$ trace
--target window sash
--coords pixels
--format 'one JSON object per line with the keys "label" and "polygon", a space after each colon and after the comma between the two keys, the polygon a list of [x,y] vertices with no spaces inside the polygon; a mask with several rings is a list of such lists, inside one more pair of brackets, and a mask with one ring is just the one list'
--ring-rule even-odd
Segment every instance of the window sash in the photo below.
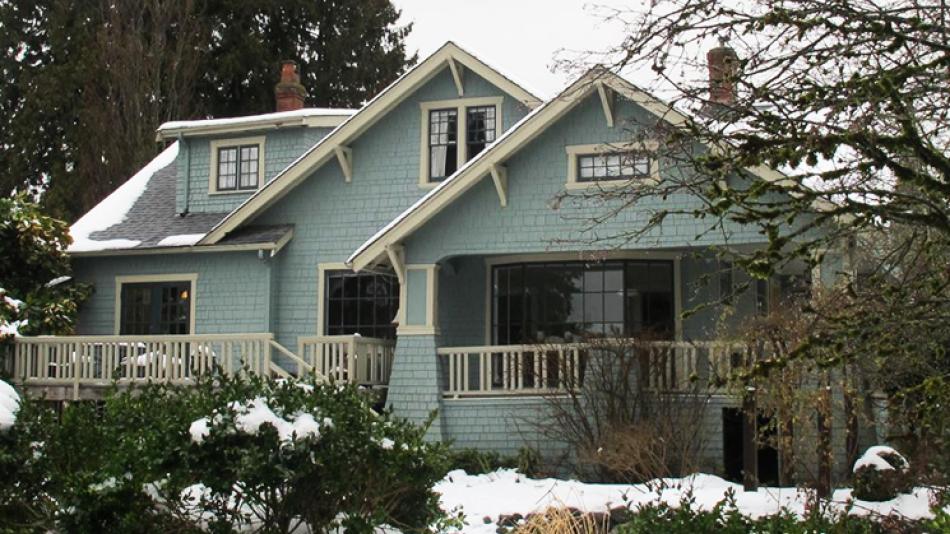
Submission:
{"label": "window sash", "polygon": [[428,147],[429,153],[429,180],[435,182],[443,180],[455,172],[458,166],[457,156],[458,132],[458,110],[453,108],[446,109],[430,110],[429,115]]}
{"label": "window sash", "polygon": [[372,273],[356,273],[346,270],[334,270],[325,272],[324,325],[324,334],[329,335],[350,335],[358,333],[362,336],[389,339],[395,339],[395,326],[393,322],[398,310],[399,300],[399,285],[394,274]]}
{"label": "window sash", "polygon": [[617,260],[598,263],[570,262],[552,262],[497,265],[492,270],[492,307],[491,312],[492,342],[499,344],[528,343],[556,339],[567,341],[589,335],[653,335],[663,339],[671,338],[675,329],[675,300],[673,265],[671,261],[651,260]]}
{"label": "window sash", "polygon": [[470,160],[484,149],[486,145],[495,141],[496,135],[496,108],[493,104],[486,106],[474,106],[466,108],[466,160]]}
{"label": "window sash", "polygon": [[576,182],[593,182],[626,179],[643,178],[651,176],[652,159],[649,154],[641,151],[628,151],[624,152],[616,152],[581,154],[577,156]]}
{"label": "window sash", "polygon": [[218,148],[217,191],[253,190],[258,188],[259,184],[260,158],[260,145],[252,144],[223,147]]}

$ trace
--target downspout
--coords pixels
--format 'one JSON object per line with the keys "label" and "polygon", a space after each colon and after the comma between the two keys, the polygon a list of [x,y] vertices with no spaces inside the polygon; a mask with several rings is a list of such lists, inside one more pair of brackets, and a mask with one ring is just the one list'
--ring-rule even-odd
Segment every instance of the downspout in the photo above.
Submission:
{"label": "downspout", "polygon": [[179,214],[179,216],[183,217],[189,213],[190,191],[191,161],[191,152],[185,141],[183,134],[180,131],[177,136],[180,149],[185,148],[185,162],[184,185],[183,195],[184,199],[183,209]]}

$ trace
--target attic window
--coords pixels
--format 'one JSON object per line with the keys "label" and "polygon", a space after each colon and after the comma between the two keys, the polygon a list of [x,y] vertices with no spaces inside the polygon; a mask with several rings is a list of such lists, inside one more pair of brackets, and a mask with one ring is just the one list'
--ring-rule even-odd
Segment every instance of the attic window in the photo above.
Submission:
{"label": "attic window", "polygon": [[569,158],[568,180],[567,184],[568,188],[586,188],[592,185],[625,185],[633,182],[658,179],[658,169],[653,147],[639,143],[634,146],[628,145],[617,147],[598,145],[568,146],[567,150]]}
{"label": "attic window", "polygon": [[211,168],[210,191],[214,193],[230,193],[252,191],[257,190],[263,181],[263,165],[264,137],[211,141]]}
{"label": "attic window", "polygon": [[463,165],[483,150],[500,135],[502,97],[483,97],[430,102],[422,102],[420,106],[422,110],[422,139],[420,167],[420,186],[430,187],[444,180],[453,174]]}

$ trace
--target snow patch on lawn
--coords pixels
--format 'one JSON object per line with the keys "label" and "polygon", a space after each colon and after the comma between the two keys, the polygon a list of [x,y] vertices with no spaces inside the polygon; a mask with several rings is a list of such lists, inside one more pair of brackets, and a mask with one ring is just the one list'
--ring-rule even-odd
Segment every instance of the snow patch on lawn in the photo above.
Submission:
{"label": "snow patch on lawn", "polygon": [[157,246],[190,246],[194,245],[203,238],[206,234],[203,233],[199,234],[187,234],[167,236],[158,242]]}
{"label": "snow patch on lawn", "polygon": [[16,420],[16,415],[19,409],[20,398],[14,388],[4,381],[0,379],[0,431],[6,431],[14,425]]}
{"label": "snow patch on lawn", "polygon": [[[635,510],[643,506],[660,503],[678,507],[685,496],[692,496],[696,509],[710,510],[725,499],[730,491],[734,493],[737,509],[746,516],[754,518],[777,514],[783,510],[804,516],[809,494],[796,488],[763,487],[754,492],[744,492],[742,486],[709,474],[697,474],[679,479],[662,479],[638,485],[608,484],[589,484],[571,480],[549,479],[531,479],[511,469],[503,469],[488,474],[469,475],[463,470],[452,471],[433,488],[440,494],[440,506],[447,511],[459,508],[465,513],[467,525],[463,532],[477,534],[494,534],[500,516],[515,514],[527,515],[553,507],[568,507],[587,512],[606,512],[619,507]],[[919,488],[908,494],[903,494],[890,501],[880,502],[854,501],[850,513],[858,515],[900,515],[910,519],[932,518],[930,507],[932,490]],[[835,490],[832,499],[832,509],[844,512],[852,498],[850,489]]]}
{"label": "snow patch on lawn", "polygon": [[149,182],[155,173],[174,162],[179,152],[179,144],[175,142],[167,148],[133,176],[70,227],[70,233],[74,242],[67,248],[67,252],[83,252],[130,248],[140,245],[140,241],[124,239],[115,239],[99,241],[90,239],[90,235],[124,221],[130,209],[145,190]]}

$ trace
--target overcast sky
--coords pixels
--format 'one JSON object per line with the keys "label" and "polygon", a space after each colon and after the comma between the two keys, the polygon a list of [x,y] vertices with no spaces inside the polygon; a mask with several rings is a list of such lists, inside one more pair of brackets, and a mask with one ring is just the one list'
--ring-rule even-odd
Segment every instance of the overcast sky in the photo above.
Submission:
{"label": "overcast sky", "polygon": [[[413,22],[414,26],[408,38],[409,50],[418,50],[421,60],[449,40],[454,41],[540,96],[545,98],[553,96],[571,80],[567,72],[551,72],[558,50],[566,50],[561,54],[588,50],[601,51],[621,43],[623,36],[622,26],[605,22],[595,6],[584,0],[392,0],[402,12],[402,22]],[[608,4],[611,0],[602,0],[597,5]]]}

